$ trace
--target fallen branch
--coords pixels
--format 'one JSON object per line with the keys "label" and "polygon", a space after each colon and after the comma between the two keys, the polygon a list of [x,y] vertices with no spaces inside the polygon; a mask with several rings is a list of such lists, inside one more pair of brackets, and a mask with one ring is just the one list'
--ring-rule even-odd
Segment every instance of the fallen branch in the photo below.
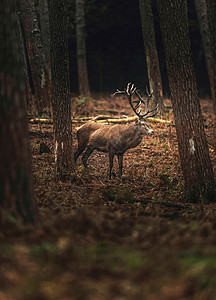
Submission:
{"label": "fallen branch", "polygon": [[[125,116],[124,118],[113,118],[109,116],[105,115],[98,115],[100,116],[92,117],[72,118],[72,122],[75,123],[80,123],[84,122],[93,121],[104,124],[105,123],[127,123],[135,121],[135,120],[139,118],[137,116],[129,117]],[[38,118],[33,118],[29,120],[29,123],[34,124],[53,124],[53,120],[52,119]],[[153,122],[158,123],[171,124],[171,121],[167,120],[160,119],[156,118],[148,118],[149,121],[155,123]]]}
{"label": "fallen branch", "polygon": [[[53,124],[53,119],[49,118],[50,119],[42,118],[32,118],[28,120],[29,123],[34,124]],[[82,117],[78,118],[72,118],[72,122],[80,122],[78,123],[86,122],[92,120],[92,121],[96,120],[97,116],[96,118],[94,117]],[[108,119],[108,116],[107,117]]]}
{"label": "fallen branch", "polygon": [[[136,116],[132,116],[134,117],[129,117],[121,119],[111,119],[111,118],[104,120],[100,120],[96,122],[100,123],[126,123],[135,121],[135,120],[139,118]],[[171,122],[172,121],[166,120],[155,118],[149,118],[147,119],[151,122],[159,123],[170,124]]]}
{"label": "fallen branch", "polygon": [[97,116],[93,118],[92,117],[92,121],[102,120],[106,120],[110,118],[110,116],[108,115],[99,115]]}
{"label": "fallen branch", "polygon": [[38,118],[32,118],[31,120],[30,118],[28,122],[32,124],[53,124],[53,120],[52,119]]}

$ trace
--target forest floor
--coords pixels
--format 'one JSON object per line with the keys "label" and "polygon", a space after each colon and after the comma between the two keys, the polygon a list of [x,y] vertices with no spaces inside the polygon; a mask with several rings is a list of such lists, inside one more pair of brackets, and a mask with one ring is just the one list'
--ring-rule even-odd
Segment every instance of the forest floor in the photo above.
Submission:
{"label": "forest floor", "polygon": [[[183,181],[179,159],[175,128],[171,109],[167,109],[163,119],[170,120],[171,124],[166,123],[150,122],[155,134],[144,138],[139,146],[126,152],[124,156],[124,174],[121,181],[118,177],[108,180],[108,154],[95,153],[90,157],[88,172],[83,169],[80,157],[77,162],[77,179],[63,182],[57,181],[54,175],[53,135],[51,124],[29,124],[29,129],[33,159],[34,194],[39,208],[39,222],[33,226],[24,226],[16,222],[12,217],[8,218],[6,226],[0,233],[0,300],[81,300],[166,299],[216,299],[216,202],[208,205],[182,203],[183,189]],[[90,104],[77,106],[79,115],[86,113],[90,115],[118,113],[116,117],[127,113],[131,115],[131,109],[124,99],[101,98],[92,100]],[[207,99],[202,101],[202,108],[205,120],[205,127],[212,164],[216,175],[216,121],[212,111],[212,103]],[[81,123],[73,122],[74,151],[77,147],[76,132]],[[39,154],[42,141],[52,150],[47,154]],[[170,102],[166,99],[166,105],[170,108]],[[117,164],[115,160],[114,168],[117,172]]]}

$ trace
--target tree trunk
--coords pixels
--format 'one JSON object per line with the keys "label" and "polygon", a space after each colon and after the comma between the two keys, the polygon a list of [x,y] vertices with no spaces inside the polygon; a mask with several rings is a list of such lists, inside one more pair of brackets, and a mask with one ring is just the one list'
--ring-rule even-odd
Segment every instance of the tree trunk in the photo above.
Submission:
{"label": "tree trunk", "polygon": [[143,36],[144,44],[146,59],[148,74],[150,89],[153,93],[154,107],[158,102],[161,113],[163,110],[163,98],[162,83],[159,63],[157,51],[155,37],[154,25],[152,9],[151,0],[139,0],[141,19]]}
{"label": "tree trunk", "polygon": [[208,73],[209,80],[211,93],[213,104],[214,109],[214,113],[216,113],[216,44],[215,46],[216,40],[216,31],[215,33],[216,28],[215,24],[216,12],[216,4],[213,0],[211,6],[209,0],[207,5],[206,0],[195,0],[195,3],[200,30],[202,38],[203,45],[205,56]]}
{"label": "tree trunk", "polygon": [[69,72],[68,46],[67,37],[67,27],[64,6],[64,1],[60,0],[48,0],[50,28],[50,33],[51,65],[52,89],[53,119],[54,136],[55,150],[55,162],[57,175],[62,179],[68,174],[75,169],[75,165],[72,150],[72,129],[71,112],[70,95]]}
{"label": "tree trunk", "polygon": [[38,3],[38,8],[40,17],[41,35],[44,52],[45,61],[46,67],[46,69],[48,73],[48,89],[49,99],[51,99],[51,68],[50,49],[50,29],[49,20],[48,1],[46,0],[40,0]]}
{"label": "tree trunk", "polygon": [[46,64],[50,66],[50,29],[49,20],[48,1],[46,0],[40,0],[38,3],[38,8],[40,17],[41,35],[44,52],[45,60]]}
{"label": "tree trunk", "polygon": [[179,151],[183,173],[185,184],[185,200],[191,202],[198,202],[201,200],[205,202],[215,201],[216,197],[215,182],[206,139],[200,105],[195,78],[194,69],[192,61],[192,54],[190,46],[187,15],[187,5],[186,0],[158,0],[158,6],[165,52],[166,62],[171,93],[171,97],[175,121]]}
{"label": "tree trunk", "polygon": [[34,102],[32,91],[30,84],[29,77],[28,73],[29,63],[27,60],[27,50],[24,43],[23,34],[20,17],[20,14],[18,10],[17,9],[17,5],[15,4],[16,0],[14,1],[14,5],[16,5],[16,10],[17,26],[18,30],[19,44],[21,51],[23,63],[24,76],[25,82],[25,95],[26,107],[32,112],[36,111],[35,110],[32,106],[33,106],[35,101]]}
{"label": "tree trunk", "polygon": [[78,68],[79,88],[79,92],[81,97],[89,97],[90,95],[90,91],[89,86],[87,68],[86,57],[86,53],[85,32],[85,21],[84,4],[84,0],[76,0],[76,27],[77,47],[77,60]]}
{"label": "tree trunk", "polygon": [[32,184],[27,131],[26,112],[23,88],[23,64],[19,47],[17,27],[17,21],[15,17],[15,2],[10,2],[6,0],[0,1],[0,65],[0,81],[1,91],[0,114],[0,176],[1,180],[0,189],[0,205],[1,209],[8,211],[15,217],[20,217],[26,222],[34,222],[34,217],[36,213],[36,205],[32,196]]}
{"label": "tree trunk", "polygon": [[210,40],[211,55],[210,62],[211,70],[213,70],[213,77],[212,81],[214,81],[214,83],[212,83],[213,87],[211,89],[213,104],[214,108],[214,112],[216,115],[216,4],[215,0],[208,0],[207,11],[208,20],[209,24]]}
{"label": "tree trunk", "polygon": [[48,73],[46,69],[42,44],[41,39],[41,34],[38,23],[37,15],[35,7],[34,0],[24,1],[26,0],[17,1],[18,5],[18,9],[20,10],[20,15],[21,25],[23,32],[23,37],[26,49],[27,58],[26,58],[29,62],[29,80],[32,81],[32,91],[36,101],[37,108],[39,115],[43,110],[49,103],[48,84]]}

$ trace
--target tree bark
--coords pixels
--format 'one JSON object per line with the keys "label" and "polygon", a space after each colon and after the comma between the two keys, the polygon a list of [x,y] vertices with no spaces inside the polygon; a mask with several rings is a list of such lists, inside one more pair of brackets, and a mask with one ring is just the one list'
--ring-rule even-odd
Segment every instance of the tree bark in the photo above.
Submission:
{"label": "tree bark", "polygon": [[34,96],[36,103],[37,108],[39,115],[43,110],[49,104],[48,83],[49,83],[48,74],[45,64],[43,48],[41,38],[41,33],[39,27],[35,5],[34,0],[24,1],[26,0],[21,0],[17,1],[18,5],[18,9],[20,10],[20,15],[21,25],[23,32],[23,39],[25,44],[27,57],[26,58],[29,62],[29,79],[32,84],[32,92]]}
{"label": "tree bark", "polygon": [[210,39],[211,56],[210,61],[211,70],[213,70],[213,77],[212,81],[213,81],[211,90],[213,103],[214,108],[214,112],[216,115],[216,4],[215,0],[208,0],[207,5],[207,13],[209,25]]}
{"label": "tree bark", "polygon": [[0,189],[0,208],[10,213],[17,218],[21,218],[26,222],[33,222],[36,214],[36,206],[32,194],[32,186],[31,169],[30,165],[27,128],[25,100],[23,88],[24,84],[23,77],[23,66],[18,39],[18,33],[14,2],[10,2],[6,0],[0,2],[0,86],[1,93],[0,112],[0,176],[1,180]]}
{"label": "tree bark", "polygon": [[[51,66],[50,49],[50,32],[49,17],[48,4],[48,0],[40,0],[38,3],[38,8],[40,17],[41,35],[44,52],[44,53],[46,68],[48,75],[48,87],[47,85],[48,91],[49,99],[51,99]],[[51,105],[51,100],[50,101],[50,107]]]}
{"label": "tree bark", "polygon": [[55,150],[55,162],[57,175],[62,179],[68,174],[75,169],[75,165],[72,150],[72,128],[71,113],[70,94],[69,71],[68,46],[67,35],[67,27],[64,6],[64,1],[60,0],[48,0],[50,28],[50,33],[51,65],[52,89],[53,120]]}
{"label": "tree bark", "polygon": [[171,97],[175,121],[179,151],[183,173],[185,184],[185,200],[191,202],[197,202],[201,201],[208,202],[216,200],[216,192],[213,171],[209,155],[208,147],[204,129],[203,119],[199,100],[195,78],[194,69],[192,61],[192,54],[190,46],[187,13],[187,5],[186,0],[158,0],[158,6],[165,52],[166,62],[171,93]]}
{"label": "tree bark", "polygon": [[45,61],[48,66],[50,67],[50,31],[49,20],[48,1],[46,0],[41,0],[39,1],[38,2],[38,8],[40,17],[41,35],[44,52]]}
{"label": "tree bark", "polygon": [[150,89],[153,93],[153,101],[155,105],[159,103],[159,108],[162,113],[163,109],[163,99],[162,82],[161,78],[159,62],[158,57],[156,45],[154,25],[152,9],[151,0],[139,0],[140,11],[141,17],[142,28],[144,44],[146,59]]}
{"label": "tree bark", "polygon": [[88,97],[90,96],[90,92],[88,78],[86,56],[85,29],[85,19],[84,4],[84,0],[76,0],[76,27],[77,47],[77,58],[78,70],[79,88],[79,92],[81,97]]}
{"label": "tree bark", "polygon": [[23,63],[24,76],[25,82],[25,96],[26,106],[29,110],[29,111],[33,112],[36,110],[31,106],[33,106],[35,101],[34,100],[31,87],[30,84],[28,72],[29,66],[29,61],[27,61],[27,50],[24,43],[22,25],[21,27],[20,13],[17,8],[16,1],[17,0],[14,0],[14,5],[16,5],[16,10],[17,26],[19,35],[19,46],[21,50],[22,57]]}
{"label": "tree bark", "polygon": [[205,56],[208,73],[209,80],[212,99],[213,103],[214,113],[216,113],[216,45],[215,47],[216,39],[216,31],[215,33],[216,28],[215,24],[216,12],[216,5],[215,1],[208,1],[208,6],[206,0],[194,0],[195,4],[197,13],[202,40]]}

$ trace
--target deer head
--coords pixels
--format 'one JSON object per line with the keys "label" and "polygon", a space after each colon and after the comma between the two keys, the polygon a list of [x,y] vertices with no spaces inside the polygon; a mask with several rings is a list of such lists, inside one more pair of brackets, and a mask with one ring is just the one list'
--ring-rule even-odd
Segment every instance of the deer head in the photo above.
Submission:
{"label": "deer head", "polygon": [[[145,120],[148,118],[153,117],[158,113],[157,108],[158,110],[158,105],[157,103],[156,107],[150,110],[148,109],[149,102],[152,97],[153,92],[149,93],[149,92],[146,86],[147,97],[148,95],[147,99],[144,100],[141,96],[134,84],[130,83],[128,83],[126,89],[122,90],[122,91],[117,89],[117,91],[112,95],[115,95],[122,94],[127,96],[130,105],[135,114],[138,116],[138,120],[135,123],[135,125],[140,127],[140,130],[143,135],[149,134],[153,134],[154,132],[153,131]],[[141,114],[142,109],[141,106],[143,103],[145,108],[145,113]],[[137,100],[132,100],[132,97],[135,95],[137,99],[138,98]]]}

